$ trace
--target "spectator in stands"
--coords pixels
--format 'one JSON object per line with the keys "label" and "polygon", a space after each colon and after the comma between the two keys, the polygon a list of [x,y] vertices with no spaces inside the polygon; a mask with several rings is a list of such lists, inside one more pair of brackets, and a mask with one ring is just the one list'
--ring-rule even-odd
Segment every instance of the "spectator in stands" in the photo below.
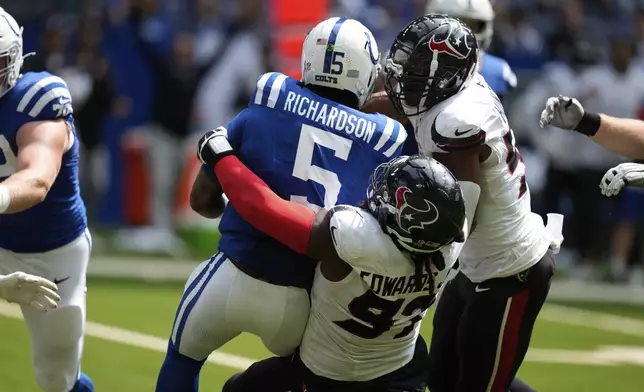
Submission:
{"label": "spectator in stands", "polygon": [[124,117],[130,108],[127,99],[117,97],[110,75],[109,63],[101,51],[101,44],[102,36],[100,15],[83,18],[76,32],[75,55],[68,65],[59,70],[59,76],[65,80],[72,96],[76,129],[82,145],[81,186],[90,221],[94,219],[101,189],[105,187],[105,180],[106,176],[104,155],[99,148],[102,137],[102,128],[109,115]]}
{"label": "spectator in stands", "polygon": [[[174,232],[173,206],[177,183],[185,161],[184,144],[193,127],[195,95],[204,77],[217,62],[226,57],[217,51],[211,53],[207,61],[199,65],[195,65],[194,34],[187,31],[176,32],[172,44],[171,52],[168,56],[160,52],[157,46],[146,40],[142,31],[143,24],[144,8],[139,4],[134,4],[131,10],[130,20],[136,33],[134,39],[156,76],[156,92],[153,104],[152,124],[148,129],[150,146],[149,153],[152,188],[152,203],[153,234],[159,242],[171,248],[181,244]],[[215,86],[213,94],[225,94],[219,86]],[[237,29],[236,25],[230,25],[230,34]]]}
{"label": "spectator in stands", "polygon": [[[568,225],[572,230],[571,236],[576,236],[576,243],[581,253],[583,263],[576,276],[582,280],[597,278],[595,263],[600,256],[603,249],[609,245],[601,240],[609,235],[606,231],[606,208],[609,200],[601,197],[597,190],[597,185],[601,179],[605,170],[622,162],[622,158],[606,150],[581,134],[575,148],[579,168],[575,176],[566,180],[568,184],[576,184],[575,189],[579,192],[573,199],[574,211]],[[577,95],[587,109],[596,112],[619,117],[638,117],[640,108],[644,98],[644,86],[640,83],[644,78],[643,70],[630,64],[635,53],[635,47],[632,37],[621,33],[612,37],[609,63],[591,67],[582,73],[579,79],[579,87]],[[618,228],[613,237],[612,255],[614,272],[618,276],[631,248],[633,232],[629,223],[632,216],[643,210],[633,210],[632,206],[623,204],[620,209]],[[644,206],[644,199],[638,203]]]}
{"label": "spectator in stands", "polygon": [[[572,48],[565,58],[546,64],[538,77],[530,83],[517,99],[509,107],[510,122],[518,139],[529,138],[535,149],[535,154],[532,158],[533,162],[526,161],[528,179],[534,196],[535,209],[544,212],[557,211],[566,215],[566,222],[564,226],[565,246],[560,255],[560,265],[575,260],[581,251],[579,227],[584,224],[583,218],[588,212],[581,199],[587,200],[582,192],[587,191],[598,197],[599,193],[589,188],[591,184],[581,186],[582,178],[578,173],[585,171],[580,158],[584,144],[588,142],[585,138],[575,133],[540,128],[538,121],[544,100],[553,95],[562,94],[575,95],[580,88],[578,76],[584,67],[601,60],[594,48],[581,43]],[[567,206],[563,203],[566,199],[574,201]]]}
{"label": "spectator in stands", "polygon": [[25,63],[22,72],[35,72],[48,71],[54,74],[58,74],[58,72],[66,63],[66,44],[67,40],[66,33],[64,29],[64,19],[60,16],[52,16],[47,21],[47,25],[43,34],[43,41],[42,45],[33,56],[29,56]]}
{"label": "spectator in stands", "polygon": [[263,6],[261,0],[238,0],[233,3],[232,15],[228,18],[229,24],[225,29],[211,30],[210,33],[217,36],[215,48],[211,49],[216,57],[212,63],[207,74],[200,85],[197,99],[198,125],[200,131],[207,128],[213,128],[226,123],[235,116],[241,102],[245,107],[248,102],[249,96],[256,86],[257,80],[265,68],[264,45],[258,25]]}
{"label": "spectator in stands", "polygon": [[[637,51],[636,41],[630,36],[618,35],[612,39],[610,50],[611,66],[604,69],[603,74],[594,75],[590,77],[599,77],[599,82],[612,87],[612,93],[607,93],[603,103],[606,107],[599,110],[589,107],[589,110],[605,113],[612,116],[644,119],[644,87],[641,83],[644,78],[644,70],[639,66],[631,64]],[[628,279],[633,285],[642,285],[644,281],[644,274],[640,264],[630,272],[628,268],[628,262],[632,252],[637,229],[644,221],[644,193],[642,189],[636,188],[627,188],[621,194],[618,211],[618,220],[612,240],[611,255],[611,270],[612,278],[616,281],[624,281]]]}
{"label": "spectator in stands", "polygon": [[530,22],[528,17],[530,10],[526,4],[516,4],[512,3],[507,10],[506,17],[496,21],[495,26],[497,30],[495,34],[495,40],[491,48],[493,52],[505,58],[513,68],[517,67],[530,68],[536,68],[542,63],[546,50],[544,38],[538,30]]}

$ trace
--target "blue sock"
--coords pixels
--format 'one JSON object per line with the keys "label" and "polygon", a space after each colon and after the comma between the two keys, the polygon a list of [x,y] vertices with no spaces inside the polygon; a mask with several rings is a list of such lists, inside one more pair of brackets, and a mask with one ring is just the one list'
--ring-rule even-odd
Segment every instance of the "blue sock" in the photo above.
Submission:
{"label": "blue sock", "polygon": [[200,372],[205,360],[199,361],[194,360],[179,353],[172,343],[173,342],[169,342],[166,356],[158,377],[156,388],[155,392],[197,392],[199,388],[199,378]]}
{"label": "blue sock", "polygon": [[94,392],[94,385],[92,380],[85,374],[81,372],[79,378],[70,392]]}

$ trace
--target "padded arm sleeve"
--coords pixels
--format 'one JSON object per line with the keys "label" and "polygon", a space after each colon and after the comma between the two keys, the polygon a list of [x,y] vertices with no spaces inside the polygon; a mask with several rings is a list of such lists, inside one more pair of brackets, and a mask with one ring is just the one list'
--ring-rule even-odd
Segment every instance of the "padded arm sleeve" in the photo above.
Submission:
{"label": "padded arm sleeve", "polygon": [[242,217],[256,228],[299,253],[306,254],[308,249],[315,213],[307,207],[297,203],[284,200],[274,193],[267,184],[254,174],[235,156],[227,156],[218,162],[214,170],[223,190],[235,209]]}

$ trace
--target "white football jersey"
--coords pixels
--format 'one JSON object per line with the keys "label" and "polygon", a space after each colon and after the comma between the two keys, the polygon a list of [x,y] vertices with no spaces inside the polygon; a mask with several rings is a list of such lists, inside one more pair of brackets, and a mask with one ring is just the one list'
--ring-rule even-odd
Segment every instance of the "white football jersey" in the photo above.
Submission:
{"label": "white football jersey", "polygon": [[483,181],[477,209],[476,226],[464,245],[459,257],[461,270],[471,281],[478,282],[493,278],[510,276],[536,264],[543,256],[554,239],[546,229],[540,216],[531,212],[529,191],[525,178],[526,169],[515,143],[514,136],[507,119],[501,102],[480,74],[476,73],[468,85],[455,95],[440,103],[422,115],[411,117],[420,151],[426,155],[449,152],[485,144],[492,150],[490,156],[482,163]]}
{"label": "white football jersey", "polygon": [[352,207],[341,206],[332,216],[330,224],[336,250],[339,256],[354,269],[343,281],[331,282],[325,278],[318,267],[313,285],[311,311],[300,349],[300,356],[305,365],[317,375],[340,381],[368,381],[392,372],[404,366],[413,358],[416,341],[420,331],[420,322],[435,297],[430,291],[431,279],[425,270],[419,286],[415,284],[415,267],[412,261],[396,247],[390,237],[383,232],[378,222],[369,212]]}

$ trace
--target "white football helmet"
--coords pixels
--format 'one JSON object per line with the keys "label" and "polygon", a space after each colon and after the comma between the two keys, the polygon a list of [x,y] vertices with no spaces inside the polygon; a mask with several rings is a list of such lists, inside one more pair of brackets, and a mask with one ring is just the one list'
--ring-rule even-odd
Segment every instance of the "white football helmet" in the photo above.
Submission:
{"label": "white football helmet", "polygon": [[490,0],[429,0],[426,6],[425,13],[441,13],[461,19],[467,25],[472,29],[477,39],[480,51],[484,51],[488,49],[493,35],[493,25],[495,14]]}
{"label": "white football helmet", "polygon": [[376,79],[381,69],[377,44],[370,30],[357,20],[334,17],[321,22],[310,31],[306,37],[303,44],[301,63],[302,69],[302,80],[305,85],[314,85],[349,91],[358,97],[359,108],[363,106],[372,93],[375,86]]}
{"label": "white football helmet", "polygon": [[0,7],[0,97],[6,94],[10,89],[14,87],[19,77],[21,68],[23,64],[23,50],[22,29],[11,15],[9,14]]}

